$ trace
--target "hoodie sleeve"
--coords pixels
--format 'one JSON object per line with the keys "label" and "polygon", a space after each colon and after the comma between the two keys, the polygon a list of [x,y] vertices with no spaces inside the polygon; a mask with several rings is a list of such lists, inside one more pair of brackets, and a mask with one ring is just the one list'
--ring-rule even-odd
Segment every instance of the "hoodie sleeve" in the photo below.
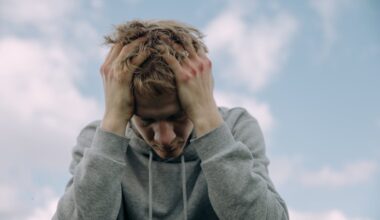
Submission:
{"label": "hoodie sleeve", "polygon": [[72,176],[66,187],[64,195],[60,198],[55,215],[53,216],[53,220],[72,220],[85,219],[92,220],[117,219],[120,209],[122,196],[121,189],[121,185],[122,171],[125,166],[125,155],[129,141],[127,138],[102,130],[99,126],[99,121],[90,124],[83,129],[77,139],[77,143],[73,150],[73,158],[70,167],[70,172]]}
{"label": "hoodie sleeve", "polygon": [[269,177],[268,171],[267,167],[269,163],[265,153],[265,145],[262,133],[258,123],[248,112],[241,108],[236,108],[231,110],[224,122],[221,126],[206,134],[196,139],[192,142],[201,160],[201,167],[207,181],[209,198],[215,211],[220,219],[256,219],[279,220],[285,220],[289,219],[286,204],[276,191],[272,182]]}

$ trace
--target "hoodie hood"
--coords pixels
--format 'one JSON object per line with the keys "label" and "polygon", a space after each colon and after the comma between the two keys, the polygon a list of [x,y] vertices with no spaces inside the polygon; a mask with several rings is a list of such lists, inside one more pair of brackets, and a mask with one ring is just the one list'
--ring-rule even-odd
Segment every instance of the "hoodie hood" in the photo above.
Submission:
{"label": "hoodie hood", "polygon": [[183,151],[179,156],[175,158],[163,159],[158,156],[149,144],[144,141],[136,132],[132,127],[130,124],[131,122],[127,126],[126,130],[126,134],[125,132],[126,137],[130,139],[129,145],[133,150],[134,151],[148,158],[150,157],[150,152],[154,153],[153,154],[152,159],[155,161],[157,161],[169,163],[181,163],[181,158],[183,154],[185,161],[193,161],[199,159],[199,158],[193,145],[191,144],[195,138],[195,130],[193,129],[188,139]]}

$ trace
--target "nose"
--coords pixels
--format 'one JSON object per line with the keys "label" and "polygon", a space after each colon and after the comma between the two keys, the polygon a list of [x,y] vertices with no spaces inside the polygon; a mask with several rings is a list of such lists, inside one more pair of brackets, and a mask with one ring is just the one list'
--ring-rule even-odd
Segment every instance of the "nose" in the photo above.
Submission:
{"label": "nose", "polygon": [[173,124],[169,122],[165,121],[158,121],[156,125],[157,126],[154,126],[154,142],[162,146],[163,145],[170,145],[174,140],[176,136],[176,135],[173,129]]}

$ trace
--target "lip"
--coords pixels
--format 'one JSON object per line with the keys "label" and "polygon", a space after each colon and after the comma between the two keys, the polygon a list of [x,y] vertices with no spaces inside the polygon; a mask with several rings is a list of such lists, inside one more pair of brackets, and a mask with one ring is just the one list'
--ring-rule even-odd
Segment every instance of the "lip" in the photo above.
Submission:
{"label": "lip", "polygon": [[154,146],[154,148],[159,157],[163,159],[174,158],[178,157],[181,153],[183,151],[182,147],[179,146],[177,147],[162,148],[158,146]]}
{"label": "lip", "polygon": [[174,149],[170,151],[161,151],[157,152],[161,158],[166,159],[170,158],[174,158],[178,156],[181,151],[178,149]]}
{"label": "lip", "polygon": [[177,148],[178,147],[164,148],[159,147],[158,149],[163,152],[174,152]]}
{"label": "lip", "polygon": [[182,148],[184,146],[184,142],[180,141],[178,142],[173,142],[172,144],[164,146],[162,146],[155,144],[151,144],[152,147],[157,150],[164,152],[172,152],[177,150],[178,149]]}
{"label": "lip", "polygon": [[164,152],[172,152],[176,150],[178,148],[176,147],[162,147],[155,145],[153,145],[151,146],[157,150]]}

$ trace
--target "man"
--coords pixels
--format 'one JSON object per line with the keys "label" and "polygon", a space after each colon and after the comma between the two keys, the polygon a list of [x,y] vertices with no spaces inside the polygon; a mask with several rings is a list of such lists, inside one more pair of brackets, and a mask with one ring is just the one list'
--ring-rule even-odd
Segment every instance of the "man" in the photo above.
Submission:
{"label": "man", "polygon": [[133,21],[117,27],[115,33],[105,39],[112,47],[101,69],[105,96],[105,112],[102,120],[91,123],[82,130],[78,137],[78,142],[73,151],[73,158],[70,169],[72,176],[60,201],[53,219],[61,220],[88,219],[92,220],[151,219],[288,219],[288,212],[284,202],[276,191],[268,175],[267,167],[269,162],[265,154],[265,146],[263,136],[257,121],[242,108],[218,108],[213,96],[212,65],[206,54],[207,49],[202,40],[202,34],[193,27],[174,21]]}

